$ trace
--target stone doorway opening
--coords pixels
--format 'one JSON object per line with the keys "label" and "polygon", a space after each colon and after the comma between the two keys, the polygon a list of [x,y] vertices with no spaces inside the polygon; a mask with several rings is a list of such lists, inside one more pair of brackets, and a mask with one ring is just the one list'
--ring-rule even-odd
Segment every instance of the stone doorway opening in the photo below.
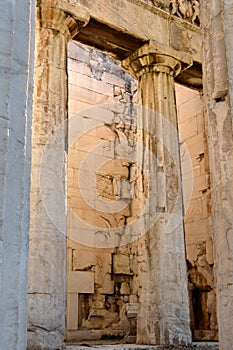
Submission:
{"label": "stone doorway opening", "polygon": [[[117,343],[121,342],[136,343],[138,302],[140,297],[140,281],[138,269],[146,269],[140,249],[144,244],[139,240],[122,246],[118,241],[116,246],[106,247],[107,233],[111,228],[124,225],[132,219],[132,211],[128,207],[115,215],[107,210],[100,215],[95,206],[95,186],[98,196],[109,202],[116,200],[128,203],[132,201],[134,183],[135,169],[131,154],[135,149],[135,119],[134,106],[137,100],[137,82],[120,68],[117,62],[112,60],[104,54],[77,43],[69,42],[68,50],[69,122],[68,133],[69,145],[67,175],[67,184],[68,206],[72,210],[68,211],[67,226],[67,341],[76,342],[104,342]],[[191,323],[193,340],[216,340],[217,334],[215,295],[213,284],[213,264],[209,204],[210,199],[208,157],[201,97],[198,91],[176,84],[177,113],[179,126],[183,192],[185,211],[184,219],[189,288]],[[102,248],[82,225],[82,221],[96,227],[96,235],[102,235],[105,242]],[[120,156],[119,149],[122,137],[126,140],[125,157]],[[98,149],[100,143],[105,145]],[[82,219],[77,221],[77,216]]]}
{"label": "stone doorway opening", "polygon": [[[176,92],[180,145],[184,207],[185,211],[184,220],[185,235],[186,255],[187,261],[190,314],[192,335],[194,341],[209,341],[218,340],[218,328],[216,314],[216,298],[213,266],[214,268],[211,215],[210,193],[208,148],[206,134],[206,125],[201,92],[176,84]],[[184,149],[184,144],[186,145],[186,149],[189,153],[189,161]],[[192,190],[191,197],[188,191],[191,186]],[[191,159],[191,168],[188,167],[188,163]]]}
{"label": "stone doorway opening", "polygon": [[[135,151],[135,120],[134,105],[137,96],[137,83],[131,76],[122,70],[117,62],[111,59],[107,55],[89,48],[83,45],[70,42],[68,48],[69,124],[69,145],[67,175],[67,186],[68,206],[72,209],[68,211],[67,226],[67,341],[83,341],[118,342],[124,341],[136,343],[136,321],[138,302],[136,263],[136,244],[130,244],[122,245],[120,236],[119,241],[111,242],[111,229],[121,228],[132,219],[132,210],[130,204],[132,198],[135,171],[132,155]],[[112,213],[111,202],[117,202],[118,207]],[[99,209],[97,204],[106,206]]]}

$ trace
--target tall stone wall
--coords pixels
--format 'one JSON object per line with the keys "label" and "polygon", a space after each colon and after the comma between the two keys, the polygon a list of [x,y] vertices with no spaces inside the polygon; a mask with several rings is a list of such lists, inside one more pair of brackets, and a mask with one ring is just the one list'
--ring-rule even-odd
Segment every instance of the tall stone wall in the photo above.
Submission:
{"label": "tall stone wall", "polygon": [[29,212],[30,172],[31,148],[32,95],[33,89],[33,71],[35,12],[34,3],[26,1],[14,2],[7,0],[2,0],[0,7],[0,34],[1,38],[0,57],[0,111],[0,193],[0,277],[0,317],[1,321],[0,334],[0,349],[21,350],[26,348],[26,330],[27,308],[26,298],[27,288],[27,268],[28,246]]}
{"label": "tall stone wall", "polygon": [[202,15],[201,19],[203,34],[203,72],[204,98],[207,118],[206,127],[208,138],[208,142],[210,165],[211,204],[212,210],[214,252],[217,304],[217,312],[219,328],[219,333],[220,349],[231,349],[233,345],[232,335],[233,319],[232,309],[233,307],[233,296],[232,285],[233,267],[232,260],[233,234],[232,224],[233,220],[232,209],[232,195],[233,187],[232,178],[233,150],[232,105],[232,19],[233,4],[232,1],[202,1]]}
{"label": "tall stone wall", "polygon": [[[193,332],[193,338],[196,340],[216,340],[218,335],[216,313],[216,300],[213,267],[214,262],[213,255],[213,242],[210,199],[211,200],[209,173],[209,161],[205,128],[205,118],[202,97],[199,92],[176,84],[176,89],[178,116],[179,130],[181,141],[181,161],[182,169],[183,191],[185,212],[184,221],[187,259],[188,261],[189,284],[191,322],[191,328]],[[185,150],[184,145],[187,147]]]}
{"label": "tall stone wall", "polygon": [[[135,219],[143,205],[143,198],[137,196],[140,192],[136,178],[137,170],[134,161],[136,146],[135,131],[136,119],[135,108],[137,85],[133,78],[123,72],[116,63],[103,54],[75,43],[69,43],[68,57],[69,95],[69,135],[67,180],[68,190],[67,293],[67,339],[92,339],[104,337],[121,338],[125,337],[135,342],[137,314],[138,307],[144,307],[140,303],[140,291],[143,285],[149,283],[146,244],[143,237],[122,246],[120,239],[112,243],[110,231],[117,227],[121,227]],[[204,127],[204,119],[200,94],[196,91],[177,85],[176,90],[178,115],[180,136],[182,140],[181,153],[183,181],[184,201],[187,210],[185,218],[186,249],[189,268],[190,309],[192,316],[192,329],[197,339],[216,339],[215,306],[212,265],[213,264],[209,200],[210,202],[208,156]],[[111,214],[111,200],[124,204],[131,203],[123,211]],[[105,207],[102,212],[98,211],[97,197],[105,200]],[[124,158],[120,158],[120,143],[126,142]],[[89,223],[89,227],[82,226],[82,221]],[[189,151],[189,156],[185,153],[184,143]],[[96,232],[96,236],[91,233],[94,226]],[[144,193],[146,193],[147,183],[145,182]],[[209,320],[210,316],[213,320],[211,326]],[[98,240],[101,234],[105,239]],[[201,310],[198,315],[194,309]],[[104,147],[98,148],[102,142]],[[110,239],[111,245],[106,244]]]}
{"label": "tall stone wall", "polygon": [[[135,269],[134,253],[129,245],[121,246],[121,240],[120,233],[118,241],[111,241],[111,230],[120,229],[132,218],[132,209],[130,205],[132,188],[135,180],[132,161],[135,148],[135,124],[133,120],[133,102],[136,83],[129,75],[122,71],[117,63],[109,59],[106,55],[73,43],[69,43],[68,58],[69,84],[69,142],[67,178],[68,190],[68,209],[67,274],[67,319],[68,339],[104,339],[104,337],[121,338],[132,335],[135,343],[136,323],[135,319],[138,299],[136,282],[134,277]],[[122,210],[111,213],[111,201],[117,201]],[[98,198],[103,199],[106,210],[98,211]],[[82,220],[86,223],[86,227],[82,227]],[[123,154],[121,146],[125,142]]]}

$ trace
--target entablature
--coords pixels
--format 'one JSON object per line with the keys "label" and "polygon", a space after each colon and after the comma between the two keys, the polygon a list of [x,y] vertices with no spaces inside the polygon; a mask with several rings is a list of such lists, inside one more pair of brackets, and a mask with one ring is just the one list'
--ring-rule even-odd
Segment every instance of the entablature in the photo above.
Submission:
{"label": "entablature", "polygon": [[[86,11],[90,18],[89,22],[79,32],[73,39],[109,54],[113,58],[121,61],[130,55],[150,40],[157,42],[160,46],[169,47],[174,50],[189,54],[194,64],[179,75],[176,80],[181,83],[199,89],[202,87],[202,74],[201,70],[202,58],[202,40],[201,31],[198,25],[197,17],[193,18],[195,5],[199,0],[119,0],[115,1],[107,0],[54,0],[52,3],[72,15],[78,20],[80,12],[83,18],[83,12]],[[46,0],[40,1],[46,3]]]}

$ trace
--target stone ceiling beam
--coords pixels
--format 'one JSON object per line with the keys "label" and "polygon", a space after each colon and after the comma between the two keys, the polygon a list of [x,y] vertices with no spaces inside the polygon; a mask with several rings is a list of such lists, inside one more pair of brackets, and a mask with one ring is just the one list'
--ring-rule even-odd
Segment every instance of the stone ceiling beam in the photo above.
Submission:
{"label": "stone ceiling beam", "polygon": [[96,1],[90,0],[54,0],[57,6],[73,16],[78,16],[79,11],[88,12],[90,16],[90,21],[73,39],[110,54],[111,57],[118,60],[124,59],[150,39],[175,50],[184,52],[190,55],[193,61],[193,65],[176,79],[179,82],[198,89],[202,88],[202,74],[201,70],[202,56],[202,41],[200,28],[195,24],[193,24],[154,5],[152,1],[139,0],[135,1],[127,0],[119,0],[115,2],[103,0]]}

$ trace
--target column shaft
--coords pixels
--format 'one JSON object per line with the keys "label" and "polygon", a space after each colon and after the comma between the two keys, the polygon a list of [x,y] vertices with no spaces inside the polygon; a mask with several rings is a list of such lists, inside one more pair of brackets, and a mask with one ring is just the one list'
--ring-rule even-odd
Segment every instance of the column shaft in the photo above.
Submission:
{"label": "column shaft", "polygon": [[183,212],[180,173],[180,165],[179,144],[174,87],[174,77],[181,68],[181,63],[167,55],[150,54],[137,57],[133,54],[130,62],[131,72],[139,79],[138,94],[139,112],[138,117],[138,143],[143,144],[143,151],[137,157],[142,170],[141,179],[146,175],[149,184],[148,195],[149,206],[148,219],[152,224],[144,237],[144,242],[141,246],[144,266],[147,261],[147,269],[139,267],[140,293],[139,309],[137,322],[137,342],[141,344],[155,344],[166,345],[189,344],[191,340],[186,268],[184,234],[183,227]]}
{"label": "column shaft", "polygon": [[[31,202],[30,240],[29,249],[29,274],[28,307],[28,349],[62,349],[64,340],[65,324],[66,250],[66,209],[65,198],[66,194],[65,183],[65,147],[66,125],[65,121],[67,112],[67,74],[66,70],[67,58],[67,42],[78,29],[78,23],[61,10],[37,7],[36,51],[35,70],[34,112],[32,146]],[[43,154],[47,154],[47,164],[42,163]],[[58,177],[59,184],[50,180]],[[55,213],[55,217],[51,215],[51,207]],[[57,168],[57,158],[61,164]],[[55,140],[50,142],[55,135]]]}
{"label": "column shaft", "polygon": [[34,52],[35,36],[35,6],[34,2],[25,0],[14,2],[3,0],[1,4],[0,21],[1,25],[0,74],[0,190],[0,311],[0,349],[15,350],[26,349],[27,299],[27,276],[28,254],[29,220],[29,207],[31,151],[31,134],[32,112]]}

